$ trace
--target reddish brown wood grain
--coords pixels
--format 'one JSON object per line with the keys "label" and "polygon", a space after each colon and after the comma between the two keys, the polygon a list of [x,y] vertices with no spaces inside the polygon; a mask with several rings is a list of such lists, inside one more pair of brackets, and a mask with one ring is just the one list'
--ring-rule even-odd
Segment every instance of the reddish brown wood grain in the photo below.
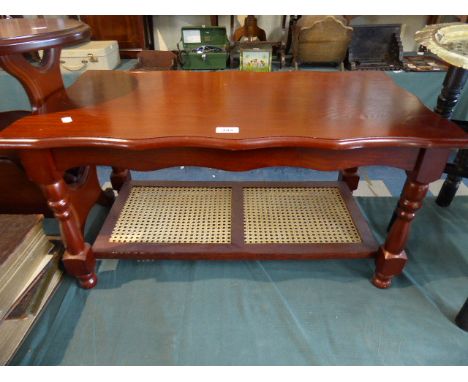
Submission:
{"label": "reddish brown wood grain", "polygon": [[53,211],[55,218],[58,220],[62,237],[66,246],[66,250],[62,260],[67,272],[76,277],[83,288],[91,288],[96,285],[97,279],[95,272],[95,258],[92,252],[90,245],[84,241],[83,234],[83,229],[80,214],[77,210],[76,206],[82,203],[86,206],[84,209],[87,215],[87,202],[83,200],[78,201],[70,196],[70,188],[64,181],[60,172],[56,170],[54,161],[49,152],[43,151],[26,150],[21,152],[21,158],[27,172],[30,176],[41,188],[47,200],[49,208]]}
{"label": "reddish brown wood grain", "polygon": [[[257,73],[231,71],[219,72],[189,72],[183,71],[134,73],[103,71],[88,71],[72,87],[51,97],[46,106],[49,114],[24,118],[0,133],[0,145],[11,147],[98,147],[142,149],[169,147],[197,147],[239,150],[272,147],[305,147],[337,150],[376,147],[468,147],[468,135],[457,126],[429,110],[413,95],[399,87],[382,72],[291,72]],[[218,126],[239,127],[240,134],[216,134]],[[65,116],[72,117],[73,123],[64,124],[60,119]]]}
{"label": "reddish brown wood grain", "polygon": [[89,25],[92,30],[92,40],[117,40],[121,58],[136,58],[138,53],[145,49],[151,49],[150,39],[148,34],[153,32],[148,21],[152,16],[124,15],[81,15],[80,20]]}
{"label": "reddish brown wood grain", "polygon": [[[0,132],[0,149],[19,149],[29,177],[41,186],[55,215],[59,219],[68,250],[63,260],[68,271],[79,279],[83,287],[95,286],[94,261],[95,255],[89,245],[84,242],[80,229],[80,213],[76,206],[80,201],[72,198],[70,188],[61,179],[62,172],[69,167],[99,164],[142,170],[149,170],[178,165],[196,165],[239,171],[262,167],[287,165],[327,170],[348,169],[348,183],[353,189],[356,179],[353,168],[366,165],[388,165],[407,170],[409,177],[402,195],[396,221],[377,255],[374,284],[379,287],[389,287],[393,276],[401,272],[406,261],[404,249],[412,221],[423,200],[428,183],[441,175],[450,148],[468,147],[468,135],[455,125],[429,110],[413,95],[398,87],[385,74],[376,72],[329,73],[309,72],[248,73],[244,72],[150,72],[132,73],[104,71],[85,73],[71,88],[53,93],[42,107],[45,114],[22,118]],[[374,255],[375,248],[366,247],[355,251],[346,246],[311,248],[303,252],[280,245],[224,250],[191,247],[170,258],[195,258],[206,249],[205,258],[229,258],[264,259],[268,258],[285,259],[360,257]],[[174,247],[162,248],[161,252],[146,251],[145,258],[165,258],[174,252]],[[239,134],[216,134],[216,127],[239,127]],[[99,255],[112,257],[116,249],[107,247]],[[72,123],[62,123],[62,117],[72,117]],[[117,257],[127,257],[124,250],[118,252]],[[232,224],[239,228],[239,219]]]}
{"label": "reddish brown wood grain", "polygon": [[406,182],[398,206],[396,213],[396,218],[390,229],[385,242],[379,249],[376,259],[376,269],[372,281],[375,286],[379,288],[388,288],[391,284],[393,277],[401,273],[407,261],[407,256],[404,250],[410,231],[411,223],[415,217],[417,211],[421,208],[423,200],[428,190],[428,184],[419,183],[413,180],[411,175]]}
{"label": "reddish brown wood grain", "polygon": [[[39,114],[47,111],[45,105],[47,101],[51,96],[64,91],[62,76],[60,72],[60,52],[62,46],[85,41],[90,38],[90,30],[88,26],[78,21],[58,18],[38,19],[12,19],[0,20],[0,66],[17,79],[23,86],[29,98],[33,114]],[[11,150],[0,150],[0,175],[3,181],[0,190],[0,211],[15,213],[40,213],[51,214],[39,187],[27,179],[19,162],[18,153]],[[83,172],[83,176],[70,186],[69,193],[71,201],[75,204],[81,228],[83,228],[88,213],[98,197],[101,203],[111,202],[102,192],[97,177],[95,168],[85,168]],[[27,112],[14,112],[0,113],[0,131],[9,125]],[[43,49],[43,57],[40,63],[33,64],[26,59],[24,52],[33,52],[38,49]],[[34,178],[35,174],[31,174],[29,178]]]}
{"label": "reddish brown wood grain", "polygon": [[407,256],[404,250],[409,236],[412,222],[416,216],[416,212],[422,207],[424,198],[428,190],[429,183],[440,178],[444,167],[450,152],[449,150],[439,149],[421,149],[413,170],[407,173],[407,179],[403,188],[397,208],[392,219],[392,223],[384,244],[379,249],[376,256],[376,269],[372,281],[375,286],[381,288],[388,288],[391,284],[393,277],[401,273],[407,261]]}
{"label": "reddish brown wood grain", "polygon": [[13,19],[3,19],[0,23],[0,51],[1,55],[29,52],[36,50],[78,43],[90,38],[91,33],[90,28],[85,24],[77,20],[62,18],[38,18],[34,19],[26,18],[15,18]]}
{"label": "reddish brown wood grain", "polygon": [[96,147],[97,148],[58,148],[52,150],[52,154],[59,170],[64,170],[74,167],[90,164],[116,166],[142,171],[147,171],[183,165],[215,168],[230,171],[245,171],[264,167],[279,166],[290,166],[308,168],[324,171],[331,171],[358,166],[383,165],[390,166],[407,170],[412,170],[419,156],[419,150],[413,147],[395,148],[376,148],[345,150],[333,150],[283,147],[248,150],[231,150],[196,148],[166,148],[146,150],[127,150]]}

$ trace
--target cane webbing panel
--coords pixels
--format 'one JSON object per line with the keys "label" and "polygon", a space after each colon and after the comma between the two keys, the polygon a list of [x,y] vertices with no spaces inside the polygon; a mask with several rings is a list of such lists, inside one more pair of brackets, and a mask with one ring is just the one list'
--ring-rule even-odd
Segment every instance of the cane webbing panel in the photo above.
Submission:
{"label": "cane webbing panel", "polygon": [[110,237],[110,242],[117,243],[231,243],[231,188],[227,187],[159,187],[133,186]]}
{"label": "cane webbing panel", "polygon": [[244,188],[244,228],[245,240],[246,244],[275,243],[295,244],[306,243],[360,243],[361,239],[338,188],[334,187],[316,187],[312,188],[294,187],[289,188],[277,187]]}

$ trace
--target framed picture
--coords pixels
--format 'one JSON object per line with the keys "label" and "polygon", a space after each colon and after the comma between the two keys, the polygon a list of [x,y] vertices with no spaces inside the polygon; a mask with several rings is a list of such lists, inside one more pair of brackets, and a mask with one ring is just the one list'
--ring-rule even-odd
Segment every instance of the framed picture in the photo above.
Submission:
{"label": "framed picture", "polygon": [[240,48],[240,70],[248,71],[261,72],[271,72],[272,53],[272,49],[256,48]]}

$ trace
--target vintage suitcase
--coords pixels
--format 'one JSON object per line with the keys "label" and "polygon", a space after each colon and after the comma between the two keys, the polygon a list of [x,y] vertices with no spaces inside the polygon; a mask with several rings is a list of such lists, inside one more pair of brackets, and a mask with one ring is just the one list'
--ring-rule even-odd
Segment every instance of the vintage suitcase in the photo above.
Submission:
{"label": "vintage suitcase", "polygon": [[401,24],[385,24],[381,25],[361,25],[353,26],[353,34],[351,42],[349,46],[348,53],[345,63],[346,68],[350,70],[399,70],[403,69],[403,50],[400,37],[401,29]]}
{"label": "vintage suitcase", "polygon": [[61,56],[61,71],[68,71],[102,70],[111,70],[118,66],[120,63],[119,49],[117,41],[90,41],[85,43],[62,49]]}
{"label": "vintage suitcase", "polygon": [[[183,27],[181,30],[181,39],[178,44],[179,52],[179,59],[183,69],[191,70],[194,69],[204,69],[208,70],[221,69],[225,69],[228,58],[228,53],[226,49],[228,47],[229,41],[224,27],[203,26],[199,27]],[[182,42],[182,49],[179,47]]]}

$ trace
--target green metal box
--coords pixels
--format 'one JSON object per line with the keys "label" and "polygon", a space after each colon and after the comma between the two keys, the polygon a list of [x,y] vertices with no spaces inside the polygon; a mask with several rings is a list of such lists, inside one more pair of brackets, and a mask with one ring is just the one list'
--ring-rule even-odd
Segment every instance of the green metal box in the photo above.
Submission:
{"label": "green metal box", "polygon": [[222,69],[226,68],[228,57],[228,53],[226,49],[229,43],[226,32],[226,28],[222,27],[204,26],[184,27],[181,30],[181,36],[182,50],[180,50],[180,59],[183,69],[191,70],[192,69],[203,69],[207,70]]}

